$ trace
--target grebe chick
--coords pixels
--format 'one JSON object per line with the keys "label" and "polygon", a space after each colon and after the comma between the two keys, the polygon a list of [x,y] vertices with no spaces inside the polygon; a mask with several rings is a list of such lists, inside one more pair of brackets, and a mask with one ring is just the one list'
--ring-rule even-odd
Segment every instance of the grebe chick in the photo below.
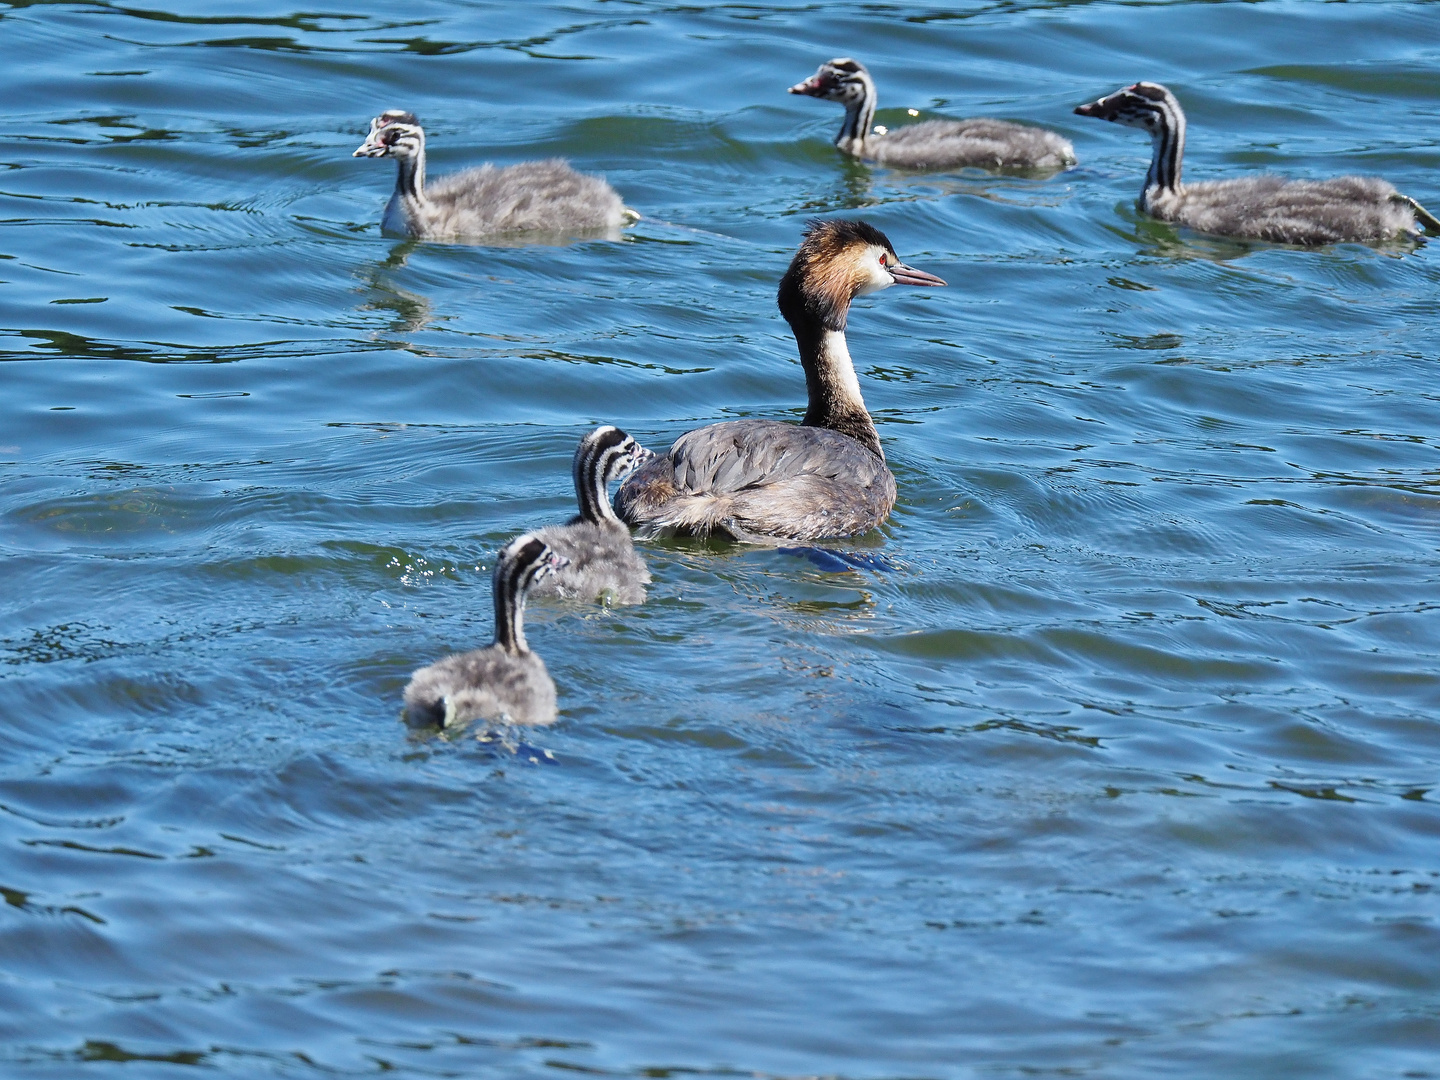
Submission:
{"label": "grebe chick", "polygon": [[622,519],[652,535],[662,530],[702,535],[714,532],[751,542],[772,538],[810,539],[863,533],[886,519],[896,499],[896,481],[887,466],[875,426],[865,406],[845,339],[846,316],[853,298],[897,284],[941,286],[944,280],[901,263],[886,235],[863,221],[815,220],[808,224],[801,244],[779,286],[778,304],[795,337],[806,377],[808,408],[801,425],[767,420],[740,420],[713,424],[684,434],[666,453],[634,472],[617,491],[616,507]]}
{"label": "grebe chick", "polygon": [[1397,192],[1389,182],[1374,177],[1344,176],[1321,180],[1292,180],[1265,174],[1192,184],[1180,183],[1187,121],[1175,94],[1158,83],[1140,82],[1074,109],[1075,113],[1148,130],[1153,140],[1153,156],[1137,206],[1154,217],[1206,233],[1301,245],[1373,241],[1418,234],[1417,219],[1430,229],[1440,229],[1440,223],[1414,200]]}
{"label": "grebe chick", "polygon": [[847,111],[834,145],[844,153],[883,165],[911,169],[930,169],[976,167],[984,169],[1060,169],[1077,163],[1071,142],[1045,129],[995,119],[929,120],[888,131],[871,127],[878,99],[875,85],[866,68],[853,58],[837,58],[821,65],[814,76],[789,88],[789,93],[839,101]]}
{"label": "grebe chick", "polygon": [[572,471],[580,513],[567,524],[537,529],[536,534],[569,563],[535,585],[530,595],[556,595],[617,604],[643,604],[651,577],[645,563],[634,547],[629,529],[613,512],[608,491],[609,482],[620,479],[655,456],[624,432],[613,426],[602,426],[582,438],[574,454]]}
{"label": "grebe chick", "polygon": [[426,185],[425,133],[413,113],[391,109],[374,118],[367,138],[352,157],[394,157],[398,167],[396,187],[382,218],[383,231],[419,239],[448,239],[516,232],[568,233],[613,231],[639,218],[603,178],[574,171],[562,158],[527,162],[499,169],[489,164],[441,177]]}
{"label": "grebe chick", "polygon": [[566,561],[533,533],[517,537],[500,552],[491,578],[495,616],[495,639],[491,646],[449,656],[414,673],[404,693],[407,721],[414,726],[458,727],[477,719],[540,726],[554,722],[557,711],[555,686],[541,658],[528,648],[522,625],[526,593],[534,583],[563,567]]}

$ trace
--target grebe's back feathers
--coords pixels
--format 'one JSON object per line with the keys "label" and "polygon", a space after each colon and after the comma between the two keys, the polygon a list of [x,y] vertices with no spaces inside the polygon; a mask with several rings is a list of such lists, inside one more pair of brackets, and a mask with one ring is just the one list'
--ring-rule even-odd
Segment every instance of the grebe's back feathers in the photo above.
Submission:
{"label": "grebe's back feathers", "polygon": [[850,535],[867,530],[889,515],[896,497],[895,480],[883,459],[853,438],[830,429],[757,419],[721,422],[686,433],[665,453],[636,472],[617,493],[617,508],[625,519],[640,522],[647,533],[666,530],[703,535],[716,533],[746,540],[731,524],[750,534],[773,537],[806,538]]}

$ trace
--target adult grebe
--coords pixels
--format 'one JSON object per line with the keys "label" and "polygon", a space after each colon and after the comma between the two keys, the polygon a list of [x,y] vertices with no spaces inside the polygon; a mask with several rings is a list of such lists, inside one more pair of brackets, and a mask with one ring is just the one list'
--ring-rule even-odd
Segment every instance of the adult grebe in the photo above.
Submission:
{"label": "adult grebe", "polygon": [[651,575],[634,547],[629,529],[613,512],[608,491],[609,483],[623,477],[655,456],[624,432],[612,426],[602,426],[584,437],[574,452],[572,471],[580,513],[567,524],[538,529],[534,533],[569,563],[535,584],[531,596],[550,594],[616,604],[643,604]]}
{"label": "adult grebe", "polygon": [[718,532],[739,540],[835,537],[865,532],[886,519],[893,505],[897,489],[863,398],[845,340],[846,316],[853,298],[897,284],[941,286],[944,280],[901,263],[886,235],[863,221],[816,220],[809,223],[802,242],[780,284],[777,302],[795,337],[806,377],[808,408],[801,425],[765,420],[737,420],[710,425],[684,434],[668,451],[630,475],[616,494],[616,507],[622,519],[653,534],[662,530],[701,535]]}
{"label": "adult grebe", "polygon": [[414,726],[458,727],[477,719],[529,725],[552,724],[557,712],[555,686],[541,658],[529,649],[522,628],[526,591],[535,583],[565,565],[565,560],[534,534],[525,534],[510,542],[498,555],[492,578],[495,624],[495,641],[488,647],[451,655],[414,673],[404,693],[407,721]]}
{"label": "adult grebe", "polygon": [[852,58],[837,58],[821,65],[814,76],[789,88],[788,92],[842,102],[847,112],[834,144],[844,153],[884,165],[912,169],[929,169],[975,167],[986,169],[1059,169],[1076,163],[1071,142],[1045,129],[988,118],[957,120],[929,120],[888,131],[871,128],[877,101],[876,85],[864,66]]}
{"label": "adult grebe", "polygon": [[394,157],[398,166],[396,187],[382,218],[383,231],[420,239],[449,239],[517,232],[567,233],[612,231],[639,218],[603,178],[577,172],[561,159],[527,162],[499,169],[490,164],[441,177],[426,186],[425,134],[413,113],[390,109],[372,120],[369,134],[353,157]]}
{"label": "adult grebe", "polygon": [[1375,177],[1344,176],[1321,180],[1290,180],[1269,174],[1181,185],[1181,172],[1186,130],[1185,115],[1173,93],[1161,84],[1140,82],[1074,109],[1075,113],[1147,130],[1153,139],[1153,156],[1138,203],[1140,209],[1159,219],[1213,234],[1301,245],[1316,245],[1352,241],[1376,241],[1418,234],[1417,219],[1430,229],[1440,229],[1440,223],[1414,200],[1397,192],[1391,183]]}

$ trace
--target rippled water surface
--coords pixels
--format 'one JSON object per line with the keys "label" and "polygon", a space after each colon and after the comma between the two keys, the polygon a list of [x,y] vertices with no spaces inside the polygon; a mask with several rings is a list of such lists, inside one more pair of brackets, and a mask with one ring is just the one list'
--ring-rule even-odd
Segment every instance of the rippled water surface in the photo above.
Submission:
{"label": "rippled water surface", "polygon": [[[1440,1076],[1440,452],[1440,242],[1306,251],[1218,242],[1141,219],[1132,206],[1149,154],[1143,134],[1075,116],[1070,108],[1139,77],[1168,82],[1190,110],[1189,175],[1380,173],[1433,208],[1440,204],[1440,7],[1389,3],[816,5],[352,3],[321,11],[207,0],[166,9],[95,2],[0,4],[0,550],[0,1069],[7,1077],[346,1076],[666,1076],[1371,1078]],[[804,382],[773,293],[807,216],[860,214],[951,287],[868,296],[851,313],[851,349],[900,487],[895,516],[848,547],[884,557],[843,573],[778,551],[675,540],[645,546],[657,584],[638,610],[534,605],[527,625],[559,685],[562,719],[518,745],[407,737],[398,698],[414,666],[490,639],[489,566],[508,536],[571,513],[569,453],[590,425],[614,421],[657,448],[695,424],[732,416],[800,417]],[[396,243],[377,229],[393,167],[351,157],[375,111],[409,107],[428,124],[433,171],[559,154],[606,176],[645,219],[622,240],[520,247]],[[830,145],[840,110],[784,89],[844,53],[866,60],[881,87],[880,121],[991,114],[1048,125],[1073,139],[1082,165],[1058,176],[908,175],[842,161]]]}

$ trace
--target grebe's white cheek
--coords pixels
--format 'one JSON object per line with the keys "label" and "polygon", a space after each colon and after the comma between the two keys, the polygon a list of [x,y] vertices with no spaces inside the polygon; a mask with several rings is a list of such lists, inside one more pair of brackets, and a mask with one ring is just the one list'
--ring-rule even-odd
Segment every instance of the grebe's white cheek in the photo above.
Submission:
{"label": "grebe's white cheek", "polygon": [[894,279],[880,262],[880,252],[876,251],[871,255],[866,263],[867,271],[867,278],[856,292],[855,296],[862,296],[888,288],[895,283]]}

